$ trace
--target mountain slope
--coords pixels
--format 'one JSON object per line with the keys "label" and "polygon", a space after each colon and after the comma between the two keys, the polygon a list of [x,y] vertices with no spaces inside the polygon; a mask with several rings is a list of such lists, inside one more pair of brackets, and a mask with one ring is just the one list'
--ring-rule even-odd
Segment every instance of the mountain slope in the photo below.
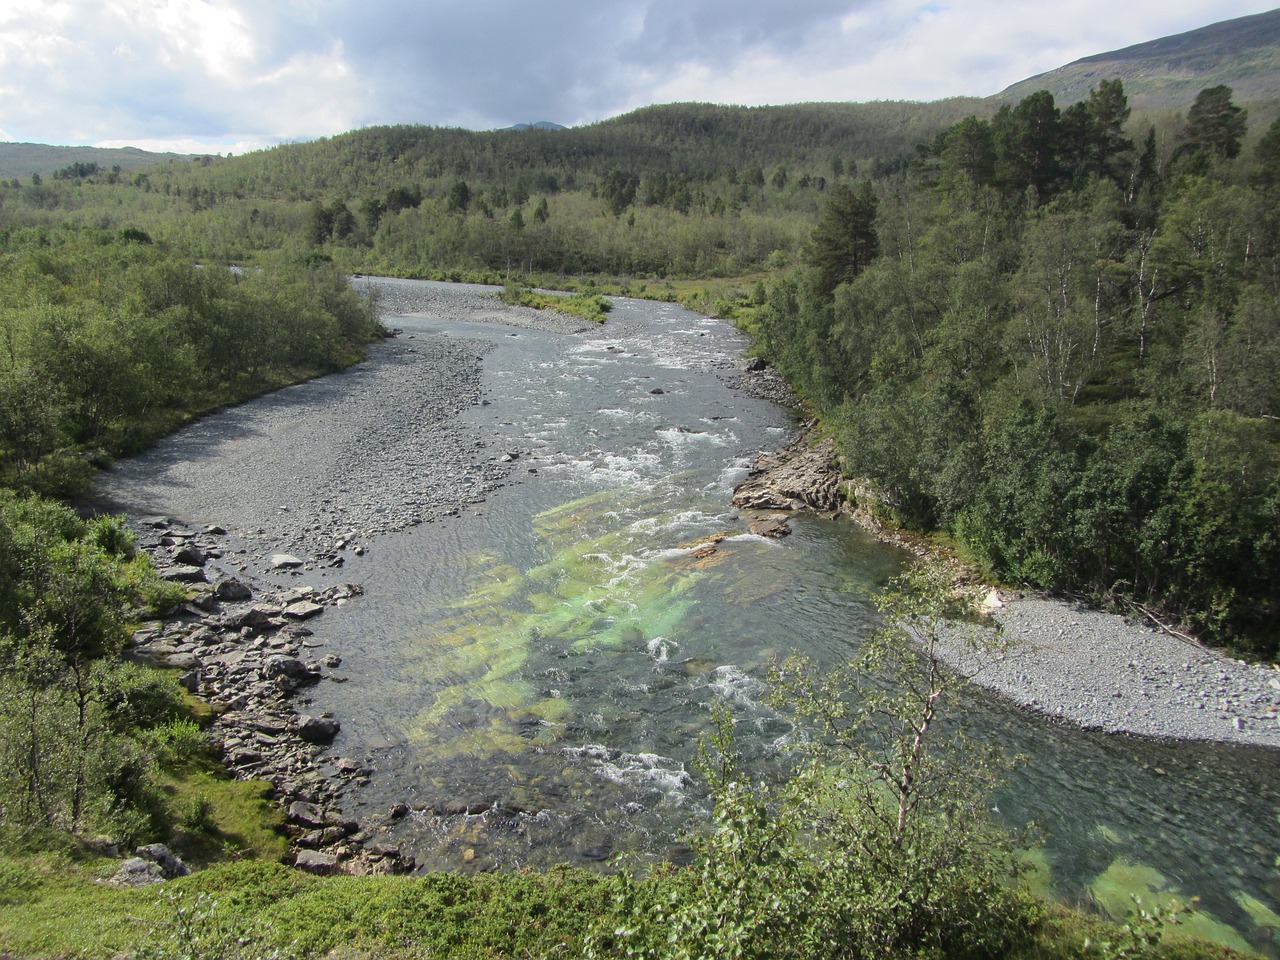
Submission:
{"label": "mountain slope", "polygon": [[1191,104],[1200,90],[1223,83],[1233,88],[1235,103],[1270,101],[1280,95],[1280,8],[1269,12],[1221,22],[1181,34],[1146,42],[1115,51],[1093,55],[1014,84],[995,96],[997,100],[1015,102],[1036,91],[1047,88],[1061,106],[1084,99],[1100,80],[1120,77],[1132,106],[1147,109],[1183,109]]}
{"label": "mountain slope", "polygon": [[170,158],[178,159],[178,154],[158,154],[131,147],[121,148],[98,148],[83,146],[53,146],[41,144],[0,142],[0,178],[28,178],[34,173],[46,176],[77,163],[95,163],[106,171],[115,166],[127,169],[152,165]]}

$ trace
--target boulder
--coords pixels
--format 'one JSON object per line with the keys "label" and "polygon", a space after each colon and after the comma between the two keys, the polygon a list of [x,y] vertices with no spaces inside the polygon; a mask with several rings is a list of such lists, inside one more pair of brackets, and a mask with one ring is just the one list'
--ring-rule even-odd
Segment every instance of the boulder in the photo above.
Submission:
{"label": "boulder", "polygon": [[158,843],[138,847],[135,851],[137,856],[156,864],[161,868],[164,879],[174,879],[178,877],[189,875],[191,871],[180,858],[176,857],[164,844]]}
{"label": "boulder", "polygon": [[789,535],[792,531],[788,521],[781,517],[754,517],[748,520],[749,529],[755,535],[773,539],[779,539]]}
{"label": "boulder", "polygon": [[206,555],[199,546],[193,543],[186,543],[174,553],[174,559],[176,563],[203,568],[207,561]]}
{"label": "boulder", "polygon": [[217,580],[214,585],[214,591],[218,599],[229,601],[239,601],[252,599],[252,591],[247,585],[235,578],[227,576]]}
{"label": "boulder", "polygon": [[263,675],[271,679],[287,678],[296,679],[306,676],[309,668],[299,659],[280,654],[268,656],[263,663],[262,670]]}
{"label": "boulder", "polygon": [[307,620],[324,612],[324,606],[305,600],[300,600],[289,604],[283,610],[284,615],[296,620]]}
{"label": "boulder", "polygon": [[303,561],[289,554],[283,553],[273,554],[271,561],[271,567],[274,569],[293,569],[300,568],[305,565]]}
{"label": "boulder", "polygon": [[318,806],[308,802],[299,800],[290,804],[287,810],[287,815],[290,822],[313,829],[321,829],[326,825],[327,819]]}
{"label": "boulder", "polygon": [[188,582],[193,583],[206,581],[206,574],[202,567],[182,564],[178,564],[159,571],[160,578],[175,582]]}
{"label": "boulder", "polygon": [[159,864],[141,857],[135,857],[123,862],[107,881],[111,885],[131,887],[138,887],[162,882],[166,879],[162,868]]}
{"label": "boulder", "polygon": [[269,628],[276,612],[275,608],[257,604],[249,608],[229,616],[224,621],[226,627],[235,630],[247,628],[256,632]]}
{"label": "boulder", "polygon": [[302,739],[314,744],[326,744],[332,742],[341,728],[338,720],[331,718],[302,715],[299,718],[298,734]]}
{"label": "boulder", "polygon": [[331,875],[337,872],[339,867],[339,859],[336,855],[310,850],[300,850],[296,855],[294,866],[304,871],[319,875]]}

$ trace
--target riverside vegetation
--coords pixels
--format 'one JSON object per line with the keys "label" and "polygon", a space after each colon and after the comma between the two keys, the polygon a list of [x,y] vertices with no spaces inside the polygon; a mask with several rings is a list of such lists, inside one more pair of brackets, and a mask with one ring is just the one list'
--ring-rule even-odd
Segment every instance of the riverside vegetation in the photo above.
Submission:
{"label": "riverside vegetation", "polygon": [[[1148,605],[1261,656],[1274,656],[1280,516],[1276,423],[1280,370],[1276,226],[1280,192],[1280,123],[1253,137],[1225,87],[1204,91],[1182,123],[1158,116],[1139,129],[1115,80],[1063,111],[1044,93],[993,113],[978,102],[741,110],[694,106],[655,108],[583,131],[471,133],[402,127],[371,130],[241,157],[175,161],[126,175],[89,168],[0,185],[0,639],[0,949],[27,956],[129,951],[138,956],[497,955],[1106,957],[1223,955],[1192,944],[1158,944],[1170,913],[1139,905],[1123,929],[1058,909],[1018,889],[1012,844],[982,814],[987,765],[934,719],[956,680],[939,671],[929,645],[903,661],[900,643],[871,643],[861,672],[819,679],[799,660],[780,669],[778,701],[817,731],[792,783],[772,788],[743,782],[726,722],[708,747],[706,770],[718,803],[694,869],[605,877],[567,870],[540,875],[314,878],[287,869],[259,787],[220,780],[200,734],[201,711],[168,676],[119,661],[127,625],[180,598],[139,559],[119,519],[84,520],[40,495],[74,496],[97,463],[136,449],[202,411],[353,362],[377,331],[376,306],[350,291],[348,272],[501,280],[595,274],[577,285],[671,295],[679,278],[718,279],[715,308],[734,314],[819,413],[853,469],[878,485],[884,509],[901,523],[946,532],[1003,578]],[[169,884],[169,896],[100,887],[100,834],[128,844],[163,839],[204,871]],[[945,599],[935,582],[890,596],[889,623],[934,630]],[[901,697],[870,681],[892,663],[905,672]]]}

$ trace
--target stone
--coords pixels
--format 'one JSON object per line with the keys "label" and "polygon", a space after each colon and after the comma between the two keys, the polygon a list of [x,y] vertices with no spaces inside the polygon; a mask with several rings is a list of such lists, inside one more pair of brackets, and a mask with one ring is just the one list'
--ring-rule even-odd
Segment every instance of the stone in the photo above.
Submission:
{"label": "stone", "polygon": [[252,599],[253,594],[251,589],[245,584],[236,578],[227,576],[218,579],[214,585],[214,592],[219,599],[229,601],[240,601]]}
{"label": "stone", "polygon": [[775,517],[753,517],[748,522],[749,530],[755,535],[773,539],[780,539],[788,535],[792,532],[789,524],[785,518]]}
{"label": "stone", "polygon": [[159,575],[162,579],[174,582],[206,582],[206,575],[203,567],[179,564],[159,571]]}
{"label": "stone", "polygon": [[302,739],[314,744],[326,744],[332,742],[341,728],[338,719],[301,715],[299,719],[298,734]]}
{"label": "stone", "polygon": [[760,457],[745,481],[736,487],[732,499],[733,505],[740,508],[790,510],[805,508],[834,513],[842,509],[845,503],[841,485],[842,478],[836,462],[834,442],[827,440],[811,445],[803,437],[776,455]]}
{"label": "stone", "polygon": [[287,816],[290,822],[306,827],[317,829],[323,828],[327,823],[327,819],[321,810],[315,804],[299,800],[291,803],[287,809]]}
{"label": "stone", "polygon": [[271,561],[271,567],[274,569],[294,569],[302,567],[304,565],[303,561],[289,554],[283,553],[273,554]]}
{"label": "stone", "polygon": [[283,610],[284,616],[297,620],[307,620],[324,612],[324,606],[305,600],[300,600],[289,604]]}
{"label": "stone", "polygon": [[136,887],[160,883],[165,880],[164,871],[159,864],[141,857],[135,857],[123,862],[112,875],[107,882],[115,886]]}
{"label": "stone", "polygon": [[206,554],[201,549],[198,545],[191,543],[185,543],[174,555],[174,560],[178,563],[191,566],[202,567],[206,564],[207,560]]}
{"label": "stone", "polygon": [[284,678],[295,679],[306,676],[308,672],[307,666],[296,658],[277,654],[267,657],[263,663],[262,670],[263,675],[271,679]]}
{"label": "stone", "polygon": [[233,630],[239,630],[247,628],[255,632],[266,629],[271,626],[271,622],[275,614],[275,608],[260,604],[256,605],[227,617],[224,621],[226,627]]}
{"label": "stone", "polygon": [[340,861],[336,855],[309,850],[300,850],[296,855],[294,866],[309,873],[320,875],[332,875],[338,871]]}
{"label": "stone", "polygon": [[179,858],[174,855],[164,844],[158,843],[138,847],[135,851],[137,856],[159,865],[163,873],[164,879],[173,879],[191,874],[190,868]]}

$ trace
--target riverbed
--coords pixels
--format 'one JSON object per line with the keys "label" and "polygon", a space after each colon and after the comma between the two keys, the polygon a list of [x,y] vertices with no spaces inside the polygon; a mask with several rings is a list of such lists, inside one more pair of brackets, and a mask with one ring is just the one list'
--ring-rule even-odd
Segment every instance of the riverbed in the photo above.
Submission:
{"label": "riverbed", "polygon": [[[343,720],[332,756],[352,758],[372,773],[340,798],[343,808],[435,868],[483,869],[683,858],[682,832],[706,815],[706,801],[692,762],[713,701],[728,702],[762,776],[777,768],[777,747],[790,729],[763,704],[768,664],[796,648],[831,664],[847,660],[877,622],[870,597],[907,559],[845,521],[800,516],[784,541],[755,536],[727,502],[757,453],[782,446],[797,430],[793,412],[744,391],[736,361],[745,344],[728,325],[664,304],[620,300],[603,328],[506,310],[483,289],[397,282],[385,285],[401,336],[374,348],[368,361],[347,373],[289,389],[205,420],[103,478],[102,497],[136,515],[161,514],[229,530],[222,566],[263,584],[359,582],[365,595],[313,621],[314,639],[343,664],[304,697]],[[1200,932],[1274,951],[1280,898],[1275,843],[1280,752],[1256,747],[1121,736],[1022,710],[1004,697],[977,695],[965,704],[964,720],[984,738],[1028,759],[992,803],[1012,825],[1035,820],[1046,833],[1039,882],[1061,895],[1123,913],[1128,896],[1201,898]],[[1223,731],[1266,735],[1266,703],[1245,724],[1226,714]],[[272,569],[269,558],[285,549],[304,562],[293,573]],[[1034,696],[1042,708],[1065,689],[1055,680]],[[395,820],[386,815],[398,803],[413,812]],[[1030,685],[1032,663],[1010,687]],[[1103,674],[1080,664],[1080,680]]]}

